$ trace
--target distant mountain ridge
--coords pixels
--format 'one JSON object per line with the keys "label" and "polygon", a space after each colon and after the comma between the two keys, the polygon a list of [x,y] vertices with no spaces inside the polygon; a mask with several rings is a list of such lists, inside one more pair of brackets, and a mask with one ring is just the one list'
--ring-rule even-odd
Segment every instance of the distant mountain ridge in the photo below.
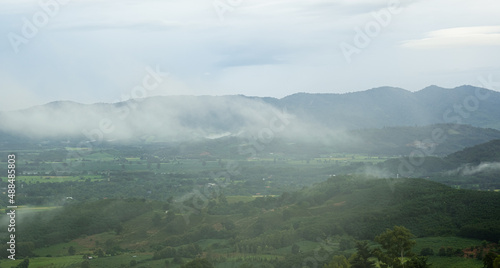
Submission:
{"label": "distant mountain ridge", "polygon": [[453,123],[466,124],[478,127],[500,129],[500,93],[482,88],[470,86],[462,86],[452,89],[441,88],[436,86],[431,86],[416,92],[411,92],[400,88],[388,87],[381,87],[359,92],[340,94],[320,94],[298,93],[284,98],[275,103],[281,107],[286,107],[292,112],[329,125],[343,126],[350,129],[377,128],[392,126],[403,126],[426,125],[441,123]]}
{"label": "distant mountain ridge", "polygon": [[381,87],[359,92],[339,94],[322,94],[298,93],[279,99],[267,97],[227,96],[176,96],[154,97],[111,104],[102,103],[89,105],[63,101],[55,102],[19,111],[0,113],[0,130],[7,134],[38,138],[73,137],[102,138],[108,140],[140,140],[146,137],[157,141],[174,140],[183,140],[227,136],[237,136],[248,131],[256,137],[273,124],[277,126],[285,126],[287,130],[280,133],[273,131],[273,135],[290,135],[294,137],[311,137],[324,133],[335,136],[339,131],[358,130],[374,128],[456,123],[500,130],[500,93],[482,88],[470,86],[462,86],[452,89],[430,86],[419,91],[413,92],[393,87]]}
{"label": "distant mountain ridge", "polygon": [[472,147],[468,147],[462,150],[449,155],[444,159],[458,165],[469,164],[478,164],[491,162],[500,162],[500,139],[496,139],[490,141],[486,143],[479,144]]}

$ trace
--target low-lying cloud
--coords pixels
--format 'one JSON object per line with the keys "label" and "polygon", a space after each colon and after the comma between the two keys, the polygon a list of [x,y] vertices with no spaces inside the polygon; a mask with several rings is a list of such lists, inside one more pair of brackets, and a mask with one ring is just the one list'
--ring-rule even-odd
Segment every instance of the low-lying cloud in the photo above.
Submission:
{"label": "low-lying cloud", "polygon": [[463,176],[467,176],[474,175],[478,173],[496,171],[500,171],[500,162],[486,162],[478,165],[473,166],[471,165],[466,165],[449,172],[450,175],[454,175],[457,174]]}
{"label": "low-lying cloud", "polygon": [[56,102],[19,111],[0,113],[1,126],[0,130],[12,134],[35,139],[83,139],[90,142],[113,141],[125,142],[146,140],[151,141],[182,141],[229,136],[245,137],[252,136],[262,140],[271,140],[278,137],[283,138],[309,140],[328,142],[334,138],[339,140],[347,137],[339,130],[330,130],[315,123],[300,119],[286,110],[278,108],[259,99],[237,96],[224,96],[220,97],[206,96],[171,96],[139,99],[113,104],[99,104],[87,105],[71,102]]}

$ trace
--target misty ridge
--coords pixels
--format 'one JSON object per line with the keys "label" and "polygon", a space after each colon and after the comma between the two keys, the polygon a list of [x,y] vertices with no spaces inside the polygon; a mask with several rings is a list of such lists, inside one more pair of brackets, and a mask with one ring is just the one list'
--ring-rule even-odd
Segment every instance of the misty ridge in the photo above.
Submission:
{"label": "misty ridge", "polygon": [[500,162],[485,162],[478,165],[474,165],[468,164],[462,166],[454,170],[450,171],[447,172],[448,175],[452,175],[469,176],[485,172],[496,172],[500,171]]}
{"label": "misty ridge", "polygon": [[[98,141],[121,142],[162,141],[189,141],[203,139],[214,139],[229,136],[254,136],[263,140],[272,140],[275,136],[286,137],[291,137],[299,135],[314,135],[314,133],[326,133],[328,130],[311,122],[306,122],[297,118],[286,110],[274,106],[259,99],[254,99],[241,96],[229,96],[217,97],[203,96],[199,97],[189,96],[175,96],[171,97],[153,97],[145,99],[139,99],[113,104],[101,104],[85,105],[72,102],[55,102],[20,111],[6,113],[2,114],[2,131],[34,139],[56,138],[79,139],[94,142]],[[304,133],[309,129],[314,129],[314,132]]]}
{"label": "misty ridge", "polygon": [[347,131],[400,126],[419,126],[442,123],[463,124],[485,128],[500,129],[500,93],[477,87],[463,86],[452,89],[431,86],[416,92],[411,92],[400,88],[382,87],[354,93],[336,94],[318,94],[298,93],[280,99],[265,97],[227,96],[170,96],[131,100],[112,104],[103,103],[87,105],[65,101],[60,101],[19,111],[0,113],[0,131],[13,135],[35,139],[82,139],[93,142],[98,141],[136,142],[185,141],[222,138],[232,136],[258,140],[262,143],[268,143],[276,138],[342,144],[360,142],[351,135]]}

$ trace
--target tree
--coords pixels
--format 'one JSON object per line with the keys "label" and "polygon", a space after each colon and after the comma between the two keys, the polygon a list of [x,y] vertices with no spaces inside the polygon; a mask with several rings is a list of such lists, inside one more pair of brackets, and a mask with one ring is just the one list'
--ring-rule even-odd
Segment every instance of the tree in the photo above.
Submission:
{"label": "tree", "polygon": [[292,255],[293,254],[299,254],[300,252],[300,248],[297,244],[293,244],[291,248]]}
{"label": "tree", "polygon": [[172,222],[176,217],[174,211],[169,210],[169,211],[166,212],[166,217],[165,222],[168,223]]}
{"label": "tree", "polygon": [[160,226],[161,224],[161,216],[157,213],[155,213],[152,218],[152,222],[154,226]]}
{"label": "tree", "polygon": [[446,256],[446,249],[444,247],[440,247],[439,251],[438,252],[438,256]]}
{"label": "tree", "polygon": [[116,234],[119,235],[120,235],[123,230],[123,227],[121,223],[120,223],[116,224],[116,225],[114,229]]}
{"label": "tree", "polygon": [[283,221],[286,221],[292,218],[293,215],[292,214],[290,210],[289,209],[285,209],[282,214],[282,217]]}
{"label": "tree", "polygon": [[356,242],[356,244],[357,252],[351,256],[349,260],[352,266],[350,267],[355,268],[370,268],[374,267],[374,263],[368,259],[372,257],[372,253],[369,249],[368,244],[365,240],[365,242]]}
{"label": "tree", "polygon": [[183,261],[182,257],[178,256],[175,256],[172,261],[174,264],[182,264],[183,262]]}
{"label": "tree", "polygon": [[96,255],[101,258],[101,257],[105,257],[105,255],[104,251],[100,248],[94,251],[95,256]]}
{"label": "tree", "polygon": [[222,222],[222,224],[226,230],[230,231],[235,229],[236,227],[236,225],[230,220],[226,220]]}
{"label": "tree", "polygon": [[16,246],[19,250],[19,256],[22,257],[27,257],[34,256],[33,250],[35,249],[35,245],[34,242],[19,242]]}
{"label": "tree", "polygon": [[87,260],[86,260],[82,262],[80,266],[82,268],[90,268],[90,262]]}
{"label": "tree", "polygon": [[410,268],[429,268],[431,265],[427,263],[427,257],[417,256],[415,256],[405,263],[405,267]]}
{"label": "tree", "polygon": [[434,254],[434,252],[432,248],[426,247],[428,248],[423,248],[420,253],[421,256],[433,256]]}
{"label": "tree", "polygon": [[[483,263],[485,268],[497,268],[499,266],[498,264],[500,261],[499,255],[498,255],[493,252],[488,252],[483,259]],[[495,262],[497,262],[497,266],[495,267]]]}
{"label": "tree", "polygon": [[350,268],[351,266],[347,259],[342,255],[338,256],[334,256],[332,261],[327,265],[324,265],[324,268]]}
{"label": "tree", "polygon": [[218,197],[219,203],[225,206],[229,205],[228,204],[228,202],[226,197],[222,192]]}
{"label": "tree", "polygon": [[412,247],[415,245],[415,241],[411,240],[414,236],[409,230],[402,226],[395,226],[392,230],[388,229],[386,231],[375,238],[375,241],[381,245],[382,250],[378,249],[375,252],[380,261],[381,261],[390,267],[404,267],[405,257],[411,257],[415,255],[411,251]]}
{"label": "tree", "polygon": [[75,255],[76,251],[76,249],[72,246],[71,245],[68,249],[68,254],[72,256]]}
{"label": "tree", "polygon": [[20,264],[15,267],[17,268],[28,268],[29,266],[29,258],[28,260],[27,258],[23,260]]}
{"label": "tree", "polygon": [[447,247],[446,250],[446,256],[450,257],[453,256],[455,251],[454,251],[452,247]]}
{"label": "tree", "polygon": [[354,242],[350,239],[344,238],[342,238],[339,243],[339,247],[341,251],[343,251],[351,249],[353,247],[352,242]]}
{"label": "tree", "polygon": [[186,264],[181,266],[181,268],[214,268],[214,267],[208,260],[204,259],[196,259],[192,261],[187,263]]}

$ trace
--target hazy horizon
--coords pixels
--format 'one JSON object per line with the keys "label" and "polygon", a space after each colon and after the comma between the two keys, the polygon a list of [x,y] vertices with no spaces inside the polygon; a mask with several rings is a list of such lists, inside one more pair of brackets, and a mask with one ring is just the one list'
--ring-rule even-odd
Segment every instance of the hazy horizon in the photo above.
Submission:
{"label": "hazy horizon", "polygon": [[109,102],[102,101],[92,102],[82,102],[66,99],[54,100],[18,109],[4,110],[0,106],[0,112],[13,112],[52,104],[53,103],[68,102],[85,105],[106,104],[118,104],[123,102],[146,99],[150,98],[159,97],[230,97],[234,96],[236,97],[259,98],[273,98],[279,100],[298,94],[350,94],[357,93],[384,88],[395,88],[410,92],[415,93],[430,87],[435,87],[452,90],[461,87],[467,86],[483,88],[493,91],[500,92],[500,89],[483,87],[479,86],[467,85],[464,84],[453,87],[443,87],[436,85],[430,85],[423,88],[412,91],[404,88],[389,86],[383,86],[364,89],[357,91],[343,92],[337,93],[339,92],[297,92],[286,95],[282,97],[274,97],[266,95],[252,95],[238,94],[216,95],[205,94],[195,95],[181,95],[183,94],[175,95],[155,95],[149,96],[147,93],[145,96],[138,98],[133,98],[117,100]]}
{"label": "hazy horizon", "polygon": [[499,64],[500,26],[496,12],[500,4],[492,0],[478,0],[472,4],[448,0],[428,1],[331,1],[327,0],[305,1],[178,1],[107,1],[57,0],[37,2],[23,0],[5,0],[0,11],[0,35],[4,37],[0,43],[0,58],[4,64],[0,68],[1,110],[16,110],[59,100],[89,103],[123,101],[142,94],[136,88],[147,85],[149,95],[232,95],[283,97],[297,92],[346,93],[387,85],[415,91],[432,84],[447,88],[465,84],[498,89]]}

